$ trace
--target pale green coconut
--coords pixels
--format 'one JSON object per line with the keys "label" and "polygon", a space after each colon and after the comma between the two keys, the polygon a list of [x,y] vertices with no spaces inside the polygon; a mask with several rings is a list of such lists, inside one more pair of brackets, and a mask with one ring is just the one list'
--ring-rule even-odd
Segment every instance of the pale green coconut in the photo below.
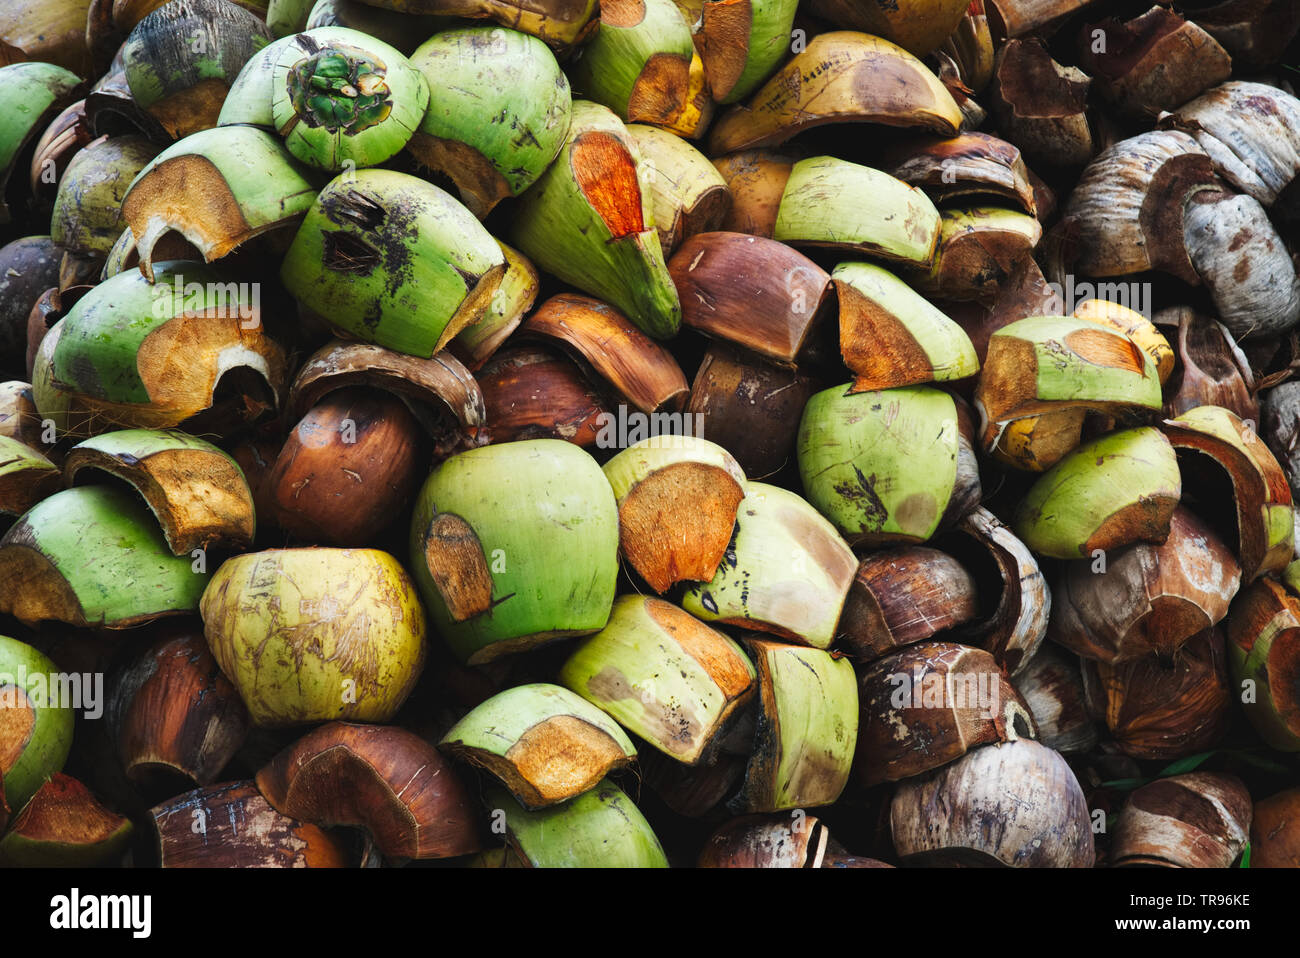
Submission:
{"label": "pale green coconut", "polygon": [[449,730],[438,746],[461,760],[486,769],[502,781],[526,808],[536,809],[568,800],[596,786],[610,770],[625,766],[636,758],[636,750],[628,736],[610,716],[572,692],[558,685],[534,683],[502,691],[474,708]]}
{"label": "pale green coconut", "polygon": [[[752,0],[744,4],[729,3],[724,0],[704,0],[700,13],[700,26],[696,36],[713,100],[723,104],[735,103],[756,89],[777,68],[791,47],[792,27],[799,0]],[[743,60],[736,57],[736,33],[743,35]]]}
{"label": "pale green coconut", "polygon": [[0,434],[0,514],[17,516],[25,512],[39,501],[59,488],[60,470],[45,455],[16,438]]}
{"label": "pale green coconut", "polygon": [[83,486],[56,493],[32,508],[0,539],[0,578],[9,585],[0,592],[0,612],[10,613],[28,624],[51,619],[80,627],[129,628],[163,616],[195,613],[209,575],[188,556],[173,556],[150,510],[129,491],[107,486]]}
{"label": "pale green coconut", "polygon": [[290,152],[301,161],[317,168],[335,171],[379,165],[399,153],[419,125],[429,104],[429,88],[423,76],[394,47],[359,32],[335,27],[328,42],[315,51],[303,51],[303,42],[285,45],[272,71],[272,122]]}
{"label": "pale green coconut", "polygon": [[0,223],[9,223],[12,213],[2,197],[13,166],[29,141],[43,130],[45,123],[73,100],[82,81],[74,73],[53,64],[36,62],[23,62],[0,67]]}
{"label": "pale green coconut", "polygon": [[1159,430],[1145,427],[1113,432],[1080,445],[1038,479],[1018,506],[1011,524],[1018,537],[1039,554],[1065,559],[1094,558],[1099,550],[1103,552],[1139,541],[1163,542],[1168,534],[1170,518],[1181,497],[1181,478],[1173,446]]}
{"label": "pale green coconut", "polygon": [[134,105],[150,114],[171,137],[179,139],[214,125],[230,86],[250,57],[273,39],[264,21],[236,4],[219,0],[172,0],[148,12],[133,28],[120,49],[125,75]]}
{"label": "pale green coconut", "polygon": [[581,448],[560,440],[541,439],[491,445],[454,455],[435,468],[418,495],[410,533],[410,565],[438,632],[460,659],[474,665],[558,638],[594,633],[606,625],[614,598],[618,566],[618,514],[612,489],[596,462]]}
{"label": "pale green coconut", "polygon": [[423,165],[447,174],[455,182],[465,205],[482,218],[502,199],[519,195],[539,178],[563,146],[573,116],[569,83],[550,49],[538,38],[499,27],[473,27],[442,32],[423,43],[411,57],[411,64],[422,73],[431,91],[429,106],[408,149]]}
{"label": "pale green coconut", "polygon": [[279,273],[288,291],[326,322],[354,338],[427,359],[444,347],[457,333],[486,314],[507,267],[502,248],[474,216],[448,193],[419,178],[385,169],[341,174],[323,189],[297,232]]}
{"label": "pale green coconut", "polygon": [[857,679],[849,658],[836,658],[821,650],[756,639],[748,641],[757,666],[762,714],[741,793],[728,805],[737,812],[772,812],[829,805],[837,801],[847,783],[857,741],[859,710]]}
{"label": "pale green coconut", "polygon": [[426,619],[413,583],[395,557],[375,549],[298,548],[244,554],[223,562],[202,597],[201,611],[206,639],[221,670],[235,685],[256,726],[281,727],[341,720],[382,723],[390,722],[417,683],[426,657]]}
{"label": "pale green coconut", "polygon": [[702,620],[769,632],[822,649],[829,647],[835,636],[836,626],[858,568],[858,559],[830,522],[798,495],[776,486],[751,481],[737,511],[736,529],[725,556],[711,582],[691,586],[682,594],[682,607]]}
{"label": "pale green coconut", "polygon": [[845,385],[814,394],[805,407],[797,439],[797,457],[806,497],[851,543],[924,542],[937,531],[958,488],[960,443],[956,406],[951,395],[929,386],[912,386],[851,394]]}
{"label": "pale green coconut", "polygon": [[[670,124],[682,111],[688,91],[687,79],[694,50],[690,26],[674,0],[638,0],[634,3],[623,3],[613,0],[610,7],[618,7],[618,14],[608,11],[594,37],[578,51],[569,69],[575,88],[584,97],[609,107],[625,122]],[[633,10],[641,14],[635,23],[627,13]]]}
{"label": "pale green coconut", "polygon": [[53,661],[31,646],[12,638],[0,634],[0,715],[7,732],[29,726],[18,741],[6,739],[6,754],[0,757],[0,774],[3,784],[0,794],[13,814],[17,814],[46,780],[62,770],[71,748],[75,723],[74,703],[59,701],[54,693],[62,691],[63,685],[57,681],[60,671]]}
{"label": "pale green coconut", "polygon": [[60,178],[51,219],[51,237],[60,247],[85,255],[106,257],[114,250],[123,228],[121,205],[128,188],[140,171],[154,159],[161,148],[140,136],[128,135],[95,141],[75,154]]}
{"label": "pale green coconut", "polygon": [[502,821],[507,840],[514,851],[536,868],[667,868],[668,863],[662,847],[646,819],[623,791],[607,780],[571,801],[536,811],[524,810],[504,788],[492,787],[486,788],[485,797],[493,823]]}
{"label": "pale green coconut", "polygon": [[933,262],[940,234],[941,216],[927,194],[882,171],[829,156],[818,156],[794,163],[780,200],[773,238],[798,246],[802,245],[855,251],[881,259],[928,268]]}
{"label": "pale green coconut", "polygon": [[662,599],[627,594],[616,601],[607,626],[598,633],[578,643],[558,674],[562,684],[617,719],[620,723],[675,760],[691,766],[709,761],[734,715],[753,699],[754,668],[737,643]]}
{"label": "pale green coconut", "polygon": [[236,78],[222,106],[218,120],[218,126],[253,125],[268,130],[276,128],[271,107],[277,90],[274,83],[275,69],[280,60],[290,55],[285,51],[297,51],[299,58],[306,58],[332,42],[355,43],[360,39],[355,31],[327,26],[293,32],[265,46],[247,61]]}
{"label": "pale green coconut", "polygon": [[979,372],[979,360],[968,335],[960,326],[886,268],[863,262],[841,262],[832,274],[839,300],[840,349],[846,365],[856,374],[855,392],[961,379]]}
{"label": "pale green coconut", "polygon": [[641,165],[637,146],[618,117],[600,104],[577,99],[573,105],[573,121],[563,148],[539,180],[519,198],[508,239],[539,267],[570,284],[617,307],[644,332],[657,338],[672,338],[681,324],[681,306],[664,258],[653,215],[651,176]]}

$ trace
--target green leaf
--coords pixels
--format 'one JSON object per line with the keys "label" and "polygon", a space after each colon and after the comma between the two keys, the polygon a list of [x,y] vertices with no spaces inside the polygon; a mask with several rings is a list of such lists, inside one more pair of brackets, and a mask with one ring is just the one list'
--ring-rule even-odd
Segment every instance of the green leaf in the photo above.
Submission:
{"label": "green leaf", "polygon": [[1118,789],[1124,791],[1130,791],[1148,783],[1152,779],[1142,778],[1121,778],[1100,783],[1101,787]]}
{"label": "green leaf", "polygon": [[1250,868],[1251,846],[1249,840],[1243,848],[1237,864],[1237,868]]}
{"label": "green leaf", "polygon": [[1187,773],[1194,770],[1217,753],[1216,749],[1208,752],[1182,758],[1171,763],[1158,773],[1157,777],[1163,777]]}
{"label": "green leaf", "polygon": [[1243,751],[1230,753],[1246,764],[1263,771],[1275,774],[1288,775],[1293,773],[1293,769],[1262,750],[1241,750]]}

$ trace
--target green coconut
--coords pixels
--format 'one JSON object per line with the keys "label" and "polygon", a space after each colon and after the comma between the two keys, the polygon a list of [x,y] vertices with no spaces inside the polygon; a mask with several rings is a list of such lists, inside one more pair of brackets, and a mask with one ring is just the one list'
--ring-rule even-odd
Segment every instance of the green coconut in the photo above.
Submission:
{"label": "green coconut", "polygon": [[636,758],[636,748],[613,718],[567,689],[557,685],[534,683],[505,690],[475,707],[449,730],[438,745],[457,758],[486,769],[502,781],[525,807],[535,809],[569,800],[596,786],[610,770],[626,766]]}
{"label": "green coconut", "polygon": [[129,628],[164,616],[194,613],[209,577],[203,565],[189,556],[174,556],[148,507],[129,491],[109,486],[84,486],[62,491],[44,499],[19,519],[0,540],[0,579],[8,584],[0,594],[0,610],[30,624],[46,620],[61,621],[78,627]]}
{"label": "green coconut", "polygon": [[236,687],[254,723],[262,727],[282,727],[338,720],[385,723],[391,720],[415,686],[425,662],[426,620],[413,584],[395,557],[374,549],[299,548],[250,553],[224,561],[203,594],[200,609],[209,646],[222,671]]}
{"label": "green coconut", "polygon": [[845,385],[814,394],[805,407],[797,439],[798,463],[806,498],[853,544],[926,541],[938,530],[958,487],[960,440],[956,404],[950,395],[932,387],[918,386],[854,393]]}
{"label": "green coconut", "polygon": [[85,255],[108,256],[121,236],[123,226],[121,204],[129,185],[146,165],[154,159],[161,148],[140,136],[130,135],[97,140],[75,154],[60,178],[51,219],[51,235],[55,243],[64,248]]}
{"label": "green coconut", "polygon": [[798,246],[803,245],[853,251],[881,259],[927,268],[932,264],[940,237],[941,215],[925,193],[884,172],[829,156],[819,156],[795,162],[780,199],[773,238]]}
{"label": "green coconut", "polygon": [[537,37],[498,27],[474,27],[443,32],[424,42],[411,57],[411,64],[422,73],[431,91],[428,109],[407,148],[423,165],[446,174],[456,183],[462,202],[481,219],[503,198],[518,196],[540,177],[564,144],[571,123],[572,105],[569,83],[550,49]]}
{"label": "green coconut", "polygon": [[670,125],[684,111],[689,93],[689,72],[694,51],[690,26],[674,0],[608,0],[602,7],[601,27],[592,39],[577,52],[569,71],[578,93],[613,110],[625,122]]}
{"label": "green coconut", "polygon": [[50,63],[23,62],[0,67],[0,223],[10,223],[12,213],[3,196],[13,168],[28,143],[43,130],[47,122],[74,100],[82,82],[76,74]]}
{"label": "green coconut", "polygon": [[737,511],[736,528],[725,556],[711,582],[692,585],[682,594],[682,607],[703,620],[768,632],[825,650],[836,635],[836,627],[858,567],[858,559],[830,522],[798,495],[776,486],[751,481]]}
{"label": "green coconut", "polygon": [[125,78],[135,105],[152,116],[171,137],[179,139],[197,131],[213,127],[233,81],[250,57],[272,40],[271,33],[262,19],[228,0],[172,0],[153,9],[134,26],[121,49]]}
{"label": "green coconut", "polygon": [[1168,534],[1170,520],[1181,495],[1182,486],[1177,457],[1168,439],[1157,429],[1145,427],[1116,431],[1079,445],[1036,481],[1015,511],[1011,526],[1028,547],[1043,555],[1065,559],[1094,558],[1098,550],[1104,552],[1139,541],[1162,543]]}
{"label": "green coconut", "polygon": [[153,280],[153,249],[167,233],[176,232],[199,251],[207,262],[224,257],[238,246],[267,231],[296,224],[312,205],[317,189],[308,170],[299,164],[273,135],[250,125],[204,129],[171,145],[142,170],[128,190],[122,205],[123,218],[133,233],[143,271]]}
{"label": "green coconut", "polygon": [[657,338],[672,338],[681,324],[681,307],[655,228],[652,204],[652,177],[641,165],[637,145],[617,116],[604,106],[579,99],[573,103],[573,120],[562,150],[536,183],[520,197],[511,226],[510,241],[543,270],[616,307],[643,331]]}
{"label": "green coconut", "polygon": [[866,262],[839,263],[832,274],[839,300],[840,347],[846,366],[855,373],[854,391],[867,391],[932,382],[944,382],[966,378],[979,372],[979,360],[970,338],[960,326],[890,271]]}
{"label": "green coconut", "polygon": [[155,515],[174,554],[189,555],[195,548],[206,548],[215,542],[234,548],[250,547],[255,533],[255,514],[252,494],[244,474],[233,458],[215,445],[178,430],[131,429],[108,433],[80,442],[69,451],[63,464],[68,482],[101,472],[123,479],[137,490]]}
{"label": "green coconut", "polygon": [[606,779],[594,788],[567,802],[536,811],[525,810],[505,789],[490,786],[485,792],[494,828],[500,821],[508,843],[516,853],[536,868],[667,868],[668,863],[662,848],[650,825],[628,796]]}
{"label": "green coconut", "polygon": [[595,633],[606,625],[614,598],[618,566],[618,516],[613,491],[594,459],[579,447],[560,440],[541,439],[491,445],[454,455],[435,468],[418,495],[410,533],[410,563],[437,630],[460,659],[475,665],[558,638]]}
{"label": "green coconut", "polygon": [[829,805],[837,801],[848,781],[857,741],[859,713],[857,678],[849,658],[835,658],[822,650],[751,638],[748,643],[757,665],[762,713],[742,790],[728,806],[735,812],[772,812]]}
{"label": "green coconut", "polygon": [[156,265],[156,284],[150,284],[137,269],[119,273],[90,290],[44,337],[34,365],[33,397],[40,415],[53,421],[59,433],[85,437],[117,427],[171,427],[211,407],[220,378],[232,369],[246,368],[265,383],[272,402],[280,393],[285,375],[284,351],[265,334],[251,285],[228,282],[225,276],[202,263],[170,260]]}
{"label": "green coconut", "polygon": [[733,719],[753,698],[755,672],[752,664],[735,642],[662,599],[627,594],[616,600],[606,628],[579,643],[559,671],[561,682],[670,757],[689,766],[710,762]]}
{"label": "green coconut", "polygon": [[318,46],[313,34],[303,34],[283,47],[272,70],[272,122],[292,155],[311,166],[332,171],[375,166],[395,156],[407,143],[424,115],[429,101],[429,88],[424,78],[397,49],[361,32],[335,27],[326,42]]}
{"label": "green coconut", "polygon": [[321,191],[281,265],[281,278],[289,292],[331,325],[357,339],[427,359],[444,347],[457,333],[486,314],[507,267],[503,250],[472,214],[448,193],[417,177],[385,170],[366,170],[337,177]]}
{"label": "green coconut", "polygon": [[0,796],[14,813],[19,813],[45,781],[62,770],[71,748],[75,722],[74,703],[57,701],[54,679],[60,674],[54,662],[31,646],[12,638],[0,635],[0,777],[3,783]]}

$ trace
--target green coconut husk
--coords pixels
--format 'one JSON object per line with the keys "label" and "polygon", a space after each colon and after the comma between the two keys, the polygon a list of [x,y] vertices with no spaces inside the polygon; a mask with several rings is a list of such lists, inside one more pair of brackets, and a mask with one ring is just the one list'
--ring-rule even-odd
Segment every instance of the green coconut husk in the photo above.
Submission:
{"label": "green coconut husk", "polygon": [[980,370],[978,358],[967,332],[891,272],[877,265],[861,262],[839,263],[832,275],[839,298],[840,348],[846,365],[856,374],[853,391],[867,391],[932,382],[952,381],[972,376]]}
{"label": "green coconut husk", "polygon": [[58,488],[60,469],[39,451],[14,438],[0,435],[0,514],[19,516]]}
{"label": "green coconut husk", "polygon": [[650,171],[653,215],[665,257],[670,257],[682,241],[696,234],[717,230],[730,209],[732,200],[726,181],[710,161],[682,137],[653,126],[632,123],[626,128],[636,141],[643,163]]}
{"label": "green coconut husk", "polygon": [[50,63],[22,62],[0,67],[0,223],[11,222],[12,213],[5,197],[10,176],[25,147],[44,129],[48,121],[77,98],[82,81],[75,73]]}
{"label": "green coconut husk", "polygon": [[100,279],[105,280],[125,270],[133,267],[138,261],[134,236],[129,227],[125,227],[120,233],[106,255]]}
{"label": "green coconut husk", "polygon": [[464,353],[467,365],[475,370],[485,363],[519,325],[535,303],[540,290],[540,278],[536,269],[521,253],[506,244],[500,243],[507,267],[500,284],[494,292],[489,308],[479,319],[463,328],[453,340],[456,349]]}
{"label": "green coconut husk", "polygon": [[498,27],[475,27],[442,32],[423,43],[411,57],[411,64],[422,73],[431,91],[429,106],[407,148],[425,166],[449,175],[456,184],[463,203],[482,219],[501,199],[520,195],[538,179],[559,153],[571,126],[572,104],[569,82],[549,48],[535,37]]}
{"label": "green coconut husk", "polygon": [[72,483],[83,470],[104,472],[127,482],[140,493],[159,522],[173,554],[184,556],[217,542],[232,548],[248,548],[256,532],[253,497],[242,471],[233,458],[213,444],[180,431],[135,429],[111,432],[80,442],[69,451],[63,465],[68,483]]}
{"label": "green coconut husk", "polygon": [[930,267],[939,241],[941,217],[926,193],[878,170],[825,155],[798,161],[793,166],[779,205],[773,238],[790,244],[832,248],[859,253],[912,266]]}
{"label": "green coconut husk", "polygon": [[1017,508],[1011,524],[1018,537],[1039,554],[1065,559],[1094,558],[1097,550],[1108,551],[1138,541],[1163,542],[1168,534],[1170,518],[1180,498],[1182,485],[1176,455],[1168,439],[1157,429],[1144,427],[1114,432],[1081,444],[1037,480]]}
{"label": "green coconut husk", "polygon": [[1208,456],[1227,472],[1232,487],[1236,513],[1237,551],[1242,567],[1243,581],[1249,581],[1265,573],[1280,574],[1294,556],[1294,510],[1287,476],[1272,452],[1253,427],[1228,409],[1207,405],[1194,408],[1164,423],[1165,432],[1176,449],[1193,451]]}
{"label": "green coconut husk", "polygon": [[498,444],[463,452],[444,461],[432,473],[418,495],[410,533],[410,565],[438,632],[462,661],[478,664],[561,637],[590,634],[605,627],[614,598],[618,566],[618,514],[613,492],[595,460],[577,446],[560,440],[543,439]]}
{"label": "green coconut husk", "polygon": [[134,103],[152,116],[171,137],[179,139],[214,125],[232,82],[249,58],[273,39],[267,26],[258,16],[227,0],[172,0],[147,14],[131,31],[121,49],[126,79]]}
{"label": "green coconut husk", "polygon": [[775,71],[790,48],[791,32],[799,0],[742,0],[738,2],[723,0],[705,0],[700,7],[700,24],[696,37],[712,98],[721,104],[735,103],[752,92]]}
{"label": "green coconut husk", "polygon": [[99,803],[83,784],[67,775],[55,773],[39,790],[15,818],[0,844],[0,864],[11,867],[64,867],[87,868],[114,863],[126,850],[133,832],[132,822],[126,817],[112,812]]}
{"label": "green coconut husk", "polygon": [[602,467],[619,503],[620,552],[655,591],[663,593],[678,581],[707,581],[715,575],[734,530],[737,508],[748,486],[742,469],[731,454],[715,443],[694,436],[660,435],[641,440],[613,457]]}
{"label": "green coconut husk", "polygon": [[264,232],[296,224],[311,206],[317,192],[309,174],[273,135],[249,125],[203,130],[181,140],[164,150],[134,179],[122,203],[123,215],[134,236],[143,271],[153,280],[153,250],[166,233],[177,232],[210,262],[225,256],[242,243]]}
{"label": "green coconut husk", "polygon": [[703,624],[675,606],[657,598],[627,595],[616,600],[607,626],[598,633],[579,643],[558,673],[561,683],[614,717],[621,724],[675,760],[691,766],[709,762],[733,718],[753,697],[754,668],[737,644],[729,638]]}
{"label": "green coconut husk", "polygon": [[1243,711],[1252,726],[1269,747],[1284,752],[1300,752],[1300,693],[1297,689],[1297,673],[1300,668],[1300,602],[1296,600],[1295,587],[1299,563],[1292,562],[1283,576],[1287,588],[1268,578],[1262,578],[1244,588],[1233,603],[1226,625],[1226,651],[1232,678],[1231,687],[1240,690]]}
{"label": "green coconut husk", "polygon": [[220,378],[232,369],[247,368],[263,381],[273,402],[284,387],[285,361],[282,349],[266,335],[248,289],[227,281],[223,275],[200,262],[170,261],[157,264],[157,284],[151,286],[137,270],[119,273],[92,289],[44,337],[34,367],[33,397],[40,415],[53,421],[60,436],[70,434],[84,438],[117,427],[170,428],[211,407]]}
{"label": "green coconut husk", "polygon": [[58,701],[51,683],[60,671],[53,661],[31,646],[0,634],[0,717],[0,725],[5,747],[0,754],[0,798],[15,813],[19,813],[46,780],[61,771],[70,752],[75,724],[73,703]]}
{"label": "green coconut husk", "polygon": [[672,125],[688,106],[690,65],[694,51],[690,26],[673,0],[604,0],[601,7],[601,26],[592,39],[577,52],[568,70],[575,88],[584,97],[607,106],[627,122]]}
{"label": "green coconut husk", "polygon": [[849,659],[833,657],[825,651],[752,638],[748,643],[758,669],[761,711],[754,746],[740,793],[728,806],[735,812],[772,812],[829,805],[837,801],[847,783],[856,745],[859,713],[856,675]]}
{"label": "green coconut husk", "polygon": [[270,43],[248,59],[233,82],[230,92],[223,103],[218,119],[218,126],[253,125],[269,131],[276,129],[271,106],[278,92],[274,80],[276,67],[282,58],[291,57],[286,51],[297,51],[297,59],[305,59],[332,42],[349,43],[364,41],[365,35],[353,30],[326,26],[305,30],[297,30]]}
{"label": "green coconut husk", "polygon": [[76,152],[60,179],[51,220],[51,235],[55,243],[67,250],[86,255],[107,257],[115,248],[123,230],[121,205],[129,185],[160,151],[160,147],[139,136],[130,135],[99,140]]}
{"label": "green coconut husk", "polygon": [[302,34],[282,49],[272,71],[271,120],[290,153],[311,167],[334,171],[380,165],[402,150],[421,121],[429,103],[429,87],[424,78],[399,51],[377,39],[346,28],[332,28],[331,38],[317,49],[313,34]]}
{"label": "green coconut husk", "polygon": [[266,23],[273,37],[280,39],[307,30],[307,22],[312,12],[315,0],[269,0],[266,17]]}
{"label": "green coconut husk", "polygon": [[84,486],[55,493],[32,508],[0,539],[0,573],[9,586],[0,596],[0,609],[29,624],[51,619],[79,627],[130,628],[163,616],[195,613],[209,574],[198,569],[190,556],[173,556],[150,510],[130,492],[109,486]]}
{"label": "green coconut husk", "polygon": [[579,99],[573,103],[573,122],[562,150],[538,181],[519,198],[509,240],[542,269],[619,309],[647,334],[658,338],[672,338],[680,326],[681,308],[654,226],[651,183],[648,171],[641,168],[638,148],[618,117],[601,105]]}
{"label": "green coconut husk", "polygon": [[256,726],[283,727],[338,720],[389,723],[417,683],[426,657],[426,620],[413,583],[395,557],[374,549],[299,548],[248,553],[223,562],[203,595],[200,609],[209,646],[223,673],[234,683]]}
{"label": "green coconut husk", "polygon": [[873,392],[850,393],[848,387],[841,386],[814,394],[805,407],[797,439],[798,464],[807,498],[852,543],[923,542],[936,532],[946,515],[958,484],[960,440],[956,406],[951,396],[932,387],[912,386]]}
{"label": "green coconut husk", "polygon": [[307,215],[281,265],[281,277],[289,292],[335,327],[354,338],[427,359],[444,347],[455,335],[486,313],[507,266],[501,247],[469,212],[446,192],[415,176],[383,170],[365,170],[341,175],[324,188]]}
{"label": "green coconut husk", "polygon": [[1149,356],[1120,331],[1087,320],[1056,316],[1038,316],[1020,320],[995,331],[989,339],[988,352],[976,393],[977,406],[992,429],[1015,419],[1077,407],[1094,409],[1111,414],[1127,409],[1159,409],[1162,403],[1160,382],[1155,365]]}
{"label": "green coconut husk", "polygon": [[826,649],[835,637],[837,624],[858,567],[858,559],[831,524],[801,497],[779,487],[751,481],[737,511],[736,528],[724,559],[711,582],[691,586],[682,594],[682,607],[703,620],[774,633],[784,639]]}
{"label": "green coconut husk", "polygon": [[525,807],[533,810],[566,801],[594,788],[610,770],[626,766],[637,757],[631,740],[610,716],[572,692],[558,685],[535,683],[507,689],[475,707],[445,734],[438,746],[457,758],[487,770],[500,780]]}
{"label": "green coconut husk", "polygon": [[535,811],[524,810],[504,788],[490,787],[485,790],[485,798],[494,822],[503,821],[506,839],[514,852],[536,868],[667,868],[668,863],[662,847],[646,819],[622,790],[607,780],[568,802]]}

